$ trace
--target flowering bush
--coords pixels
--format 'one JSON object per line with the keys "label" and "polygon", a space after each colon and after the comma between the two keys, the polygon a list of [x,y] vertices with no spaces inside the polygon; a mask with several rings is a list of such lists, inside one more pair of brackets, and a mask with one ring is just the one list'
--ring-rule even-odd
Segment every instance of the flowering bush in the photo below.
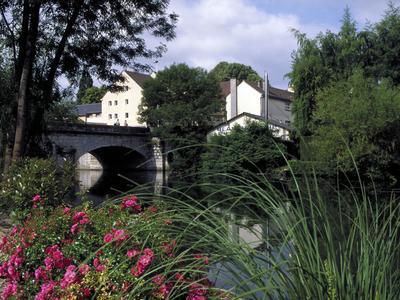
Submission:
{"label": "flowering bush", "polygon": [[64,196],[72,187],[74,183],[75,170],[71,164],[65,163],[63,169],[59,168],[54,160],[50,159],[26,158],[11,167],[0,184],[0,205],[2,210],[13,211],[14,217],[18,220],[23,220],[28,214],[32,206],[31,196],[37,194],[48,201],[46,203],[46,208],[51,208],[60,205]]}
{"label": "flowering bush", "polygon": [[21,226],[14,227],[12,231],[0,240],[0,248],[3,258],[0,268],[0,277],[5,279],[2,290],[2,299],[16,298],[49,299],[125,299],[129,298],[140,299],[174,299],[201,300],[211,294],[210,284],[205,277],[205,265],[209,262],[207,257],[179,247],[178,243],[166,228],[174,221],[172,216],[154,205],[144,209],[135,196],[126,196],[120,204],[108,204],[96,209],[84,206],[74,208],[59,207],[48,213],[38,208],[45,204],[40,196],[35,195],[32,202],[32,211]]}

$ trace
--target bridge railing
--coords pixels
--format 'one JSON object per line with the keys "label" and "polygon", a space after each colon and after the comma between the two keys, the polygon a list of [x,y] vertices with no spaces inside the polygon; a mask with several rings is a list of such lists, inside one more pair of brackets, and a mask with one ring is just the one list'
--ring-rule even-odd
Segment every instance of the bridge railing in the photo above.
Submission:
{"label": "bridge railing", "polygon": [[49,133],[53,132],[66,133],[74,133],[97,134],[125,135],[150,135],[150,130],[146,127],[139,127],[118,126],[99,124],[87,124],[74,123],[54,122],[50,122],[46,124],[46,132]]}

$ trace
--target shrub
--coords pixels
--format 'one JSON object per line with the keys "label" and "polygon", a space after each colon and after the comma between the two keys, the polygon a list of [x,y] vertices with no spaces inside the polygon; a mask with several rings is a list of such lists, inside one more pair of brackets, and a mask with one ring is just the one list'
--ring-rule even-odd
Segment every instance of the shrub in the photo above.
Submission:
{"label": "shrub", "polygon": [[12,211],[14,216],[17,220],[23,220],[29,212],[32,206],[31,197],[37,194],[41,195],[42,199],[46,199],[46,208],[56,207],[61,204],[63,199],[66,194],[73,186],[75,181],[74,177],[75,175],[73,165],[66,163],[62,169],[58,168],[56,162],[51,159],[27,158],[13,166],[7,173],[0,185],[0,204],[2,209],[9,212]]}
{"label": "shrub", "polygon": [[2,292],[3,300],[10,297],[44,299],[125,299],[129,298],[140,299],[205,299],[209,283],[204,277],[203,266],[209,261],[205,256],[186,252],[178,247],[179,241],[173,240],[166,229],[171,222],[170,215],[154,205],[143,209],[135,196],[126,196],[120,204],[109,204],[97,209],[93,209],[86,205],[72,209],[68,207],[59,207],[47,214],[39,208],[46,203],[40,202],[40,196],[36,196],[35,207],[22,226],[14,228],[9,235],[3,238],[0,244],[0,248],[5,258],[0,267],[0,276],[5,279]]}

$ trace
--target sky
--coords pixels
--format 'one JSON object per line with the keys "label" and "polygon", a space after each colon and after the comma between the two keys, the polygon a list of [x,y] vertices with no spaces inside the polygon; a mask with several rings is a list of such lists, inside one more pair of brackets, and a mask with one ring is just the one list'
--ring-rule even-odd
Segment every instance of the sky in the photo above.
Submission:
{"label": "sky", "polygon": [[[340,27],[340,20],[347,5],[359,28],[380,20],[384,13],[388,2],[384,0],[220,0],[171,0],[169,9],[179,15],[176,31],[176,38],[172,41],[167,43],[168,51],[153,66],[154,71],[160,70],[169,65],[183,62],[193,67],[202,67],[210,71],[219,61],[237,62],[252,66],[262,77],[265,70],[268,74],[271,84],[276,87],[287,88],[288,80],[284,76],[290,71],[291,63],[291,54],[297,47],[296,41],[290,29],[297,29],[311,37],[322,31],[330,30],[336,32]],[[400,0],[392,0],[393,4],[400,5]],[[158,43],[154,39],[148,43]]]}

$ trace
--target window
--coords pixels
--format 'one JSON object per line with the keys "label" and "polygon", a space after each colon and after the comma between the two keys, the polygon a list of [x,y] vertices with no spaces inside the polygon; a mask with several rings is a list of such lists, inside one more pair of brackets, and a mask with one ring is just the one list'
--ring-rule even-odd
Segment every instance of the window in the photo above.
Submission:
{"label": "window", "polygon": [[111,121],[112,118],[112,114],[109,114],[108,116]]}
{"label": "window", "polygon": [[289,120],[285,120],[285,124],[288,125],[292,124],[291,123],[291,121]]}
{"label": "window", "polygon": [[285,109],[286,111],[290,111],[291,109],[290,103],[288,102],[286,102],[285,105]]}
{"label": "window", "polygon": [[125,99],[125,104],[128,104],[129,102],[129,100],[127,99]]}
{"label": "window", "polygon": [[129,118],[129,114],[127,113],[125,113],[125,118]]}
{"label": "window", "polygon": [[108,105],[111,106],[112,106],[112,101],[108,101]]}
{"label": "window", "polygon": [[118,118],[118,114],[115,113],[114,116],[115,120],[116,119]]}
{"label": "window", "polygon": [[114,105],[118,105],[118,100],[114,100]]}

